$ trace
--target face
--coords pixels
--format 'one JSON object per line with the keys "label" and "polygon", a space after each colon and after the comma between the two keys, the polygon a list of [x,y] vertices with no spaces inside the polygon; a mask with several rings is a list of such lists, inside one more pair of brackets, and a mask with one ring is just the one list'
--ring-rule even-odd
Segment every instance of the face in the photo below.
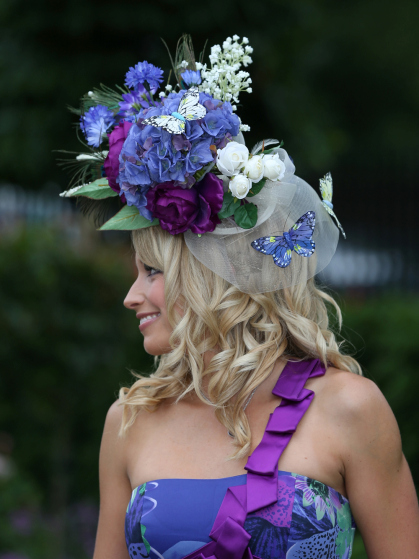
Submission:
{"label": "face", "polygon": [[159,355],[171,351],[169,340],[172,329],[167,319],[166,308],[164,293],[164,277],[161,271],[151,268],[144,264],[136,256],[136,263],[138,274],[137,278],[128,293],[124,301],[124,306],[128,309],[135,311],[136,315],[140,322],[139,328],[144,337],[144,345],[145,351],[151,355]]}

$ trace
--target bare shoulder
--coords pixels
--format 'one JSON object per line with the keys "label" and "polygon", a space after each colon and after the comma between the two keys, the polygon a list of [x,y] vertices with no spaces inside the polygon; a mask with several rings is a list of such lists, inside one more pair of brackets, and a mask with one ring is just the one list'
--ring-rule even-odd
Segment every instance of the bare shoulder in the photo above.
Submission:
{"label": "bare shoulder", "polygon": [[115,558],[128,559],[128,555],[123,534],[124,518],[124,513],[131,494],[131,487],[126,468],[126,454],[127,440],[119,436],[123,410],[118,399],[110,407],[107,413],[103,433],[100,452],[99,465],[100,495],[100,511],[94,558],[109,559]]}
{"label": "bare shoulder", "polygon": [[333,368],[329,368],[325,376],[325,380],[322,390],[322,398],[327,398],[330,408],[344,419],[362,422],[372,420],[381,420],[389,416],[394,419],[391,409],[383,394],[374,382],[362,376],[349,372],[340,370]]}
{"label": "bare shoulder", "polygon": [[363,452],[373,452],[379,455],[385,454],[400,459],[401,455],[401,439],[397,423],[393,413],[386,399],[378,387],[373,381],[353,373],[329,368],[324,378],[319,396],[322,403],[322,409],[327,410],[327,416],[342,436],[342,440],[350,453]]}
{"label": "bare shoulder", "polygon": [[122,406],[119,397],[109,408],[106,416],[105,425],[111,428],[119,428],[121,424],[122,420],[123,410],[123,404]]}
{"label": "bare shoulder", "polygon": [[102,439],[101,451],[101,455],[105,454],[106,458],[105,462],[109,464],[108,459],[113,456],[112,462],[116,464],[116,460],[120,468],[124,468],[126,454],[125,450],[127,446],[127,437],[123,437],[119,436],[120,429],[123,415],[123,407],[118,399],[112,404],[108,410],[105,421]]}
{"label": "bare shoulder", "polygon": [[419,512],[415,489],[409,469],[402,452],[402,441],[395,417],[385,397],[374,382],[358,375],[329,368],[318,390],[321,402],[320,411],[323,421],[327,421],[328,435],[331,431],[335,449],[341,460],[346,493],[351,504],[351,511],[362,534],[367,553],[371,559],[405,557],[416,557],[419,543]]}

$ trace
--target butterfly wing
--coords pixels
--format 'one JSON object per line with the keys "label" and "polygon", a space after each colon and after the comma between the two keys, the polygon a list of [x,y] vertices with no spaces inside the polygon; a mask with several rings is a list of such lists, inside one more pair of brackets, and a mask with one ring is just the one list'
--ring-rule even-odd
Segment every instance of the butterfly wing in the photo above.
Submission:
{"label": "butterfly wing", "polygon": [[331,174],[329,171],[324,177],[320,179],[320,190],[322,197],[322,199],[327,201],[332,204],[333,188],[333,183]]}
{"label": "butterfly wing", "polygon": [[251,246],[258,251],[264,254],[272,255],[275,264],[280,267],[283,268],[287,267],[291,262],[292,252],[286,242],[285,238],[282,236],[272,236],[268,237],[262,237],[252,241]]}
{"label": "butterfly wing", "polygon": [[312,238],[315,225],[315,211],[309,211],[299,218],[292,228],[289,230],[289,234],[294,245],[295,252],[304,257],[308,257],[312,255],[315,249],[315,244]]}
{"label": "butterfly wing", "polygon": [[178,110],[179,114],[183,116],[187,120],[197,120],[203,118],[206,114],[206,110],[204,106],[199,103],[199,91],[197,87],[192,87],[184,93],[181,99]]}
{"label": "butterfly wing", "polygon": [[336,215],[332,209],[326,204],[323,201],[322,204],[326,211],[333,217],[343,236],[346,240],[346,235]]}
{"label": "butterfly wing", "polygon": [[166,130],[172,134],[182,134],[185,130],[185,123],[179,119],[169,115],[161,115],[159,116],[153,116],[145,119],[141,122],[144,124],[148,124],[153,126],[162,128]]}
{"label": "butterfly wing", "polygon": [[337,225],[342,233],[343,236],[346,240],[346,235],[338,219],[331,206],[332,202],[333,188],[333,183],[331,174],[329,171],[320,181],[320,189],[322,197],[322,205],[326,210],[335,220]]}

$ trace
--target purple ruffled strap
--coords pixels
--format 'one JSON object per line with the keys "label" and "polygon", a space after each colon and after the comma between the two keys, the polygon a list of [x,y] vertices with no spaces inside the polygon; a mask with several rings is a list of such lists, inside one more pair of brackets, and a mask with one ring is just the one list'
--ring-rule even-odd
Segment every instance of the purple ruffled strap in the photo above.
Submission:
{"label": "purple ruffled strap", "polygon": [[248,471],[247,484],[228,488],[210,534],[213,541],[184,557],[183,559],[260,559],[252,555],[248,545],[251,537],[243,527],[247,514],[276,502],[278,497],[278,461],[296,429],[299,422],[308,408],[314,396],[313,391],[304,388],[307,379],[325,374],[325,369],[319,360],[298,362],[287,362],[272,392],[282,398],[281,403],[271,415],[261,442],[249,458],[245,467]]}
{"label": "purple ruffled strap", "polygon": [[325,369],[319,360],[298,362],[288,362],[280,376],[272,393],[282,398],[281,403],[271,415],[261,442],[249,458],[245,467],[248,471],[247,482],[247,514],[270,505],[277,501],[278,463],[280,457],[288,444],[300,421],[307,410],[314,396],[313,391],[304,388],[308,378],[325,374]]}

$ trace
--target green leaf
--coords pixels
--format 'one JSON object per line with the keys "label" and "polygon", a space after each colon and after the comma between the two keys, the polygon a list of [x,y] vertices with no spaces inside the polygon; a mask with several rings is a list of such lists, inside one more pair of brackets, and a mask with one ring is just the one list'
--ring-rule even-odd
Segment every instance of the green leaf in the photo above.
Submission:
{"label": "green leaf", "polygon": [[247,193],[247,197],[252,197],[259,193],[264,186],[265,184],[267,179],[266,178],[262,178],[259,182],[253,184],[248,194]]}
{"label": "green leaf", "polygon": [[158,225],[159,221],[155,218],[152,222],[140,215],[138,209],[134,206],[125,205],[118,213],[104,224],[99,230],[132,230]]}
{"label": "green leaf", "polygon": [[335,552],[341,559],[347,550],[350,546],[352,541],[352,530],[346,530],[348,531],[339,532],[336,538],[335,543]]}
{"label": "green leaf", "polygon": [[141,534],[143,542],[147,552],[147,554],[149,554],[151,548],[149,543],[146,539],[145,536],[146,526],[141,524],[140,523],[141,530]]}
{"label": "green leaf", "polygon": [[237,200],[235,199],[230,191],[226,191],[228,192],[224,193],[222,209],[221,210],[218,214],[218,217],[221,219],[232,216],[237,208]]}
{"label": "green leaf", "polygon": [[236,209],[234,212],[234,217],[236,222],[238,226],[242,227],[244,229],[249,229],[255,226],[257,221],[257,208],[253,203],[249,203],[238,207]]}
{"label": "green leaf", "polygon": [[341,530],[345,531],[349,529],[351,526],[352,521],[350,509],[348,503],[345,503],[341,508],[336,510],[338,524]]}
{"label": "green leaf", "polygon": [[89,198],[98,200],[101,199],[118,196],[118,193],[111,189],[108,184],[108,180],[106,178],[102,178],[88,184],[84,185],[79,189],[69,196],[84,196]]}

